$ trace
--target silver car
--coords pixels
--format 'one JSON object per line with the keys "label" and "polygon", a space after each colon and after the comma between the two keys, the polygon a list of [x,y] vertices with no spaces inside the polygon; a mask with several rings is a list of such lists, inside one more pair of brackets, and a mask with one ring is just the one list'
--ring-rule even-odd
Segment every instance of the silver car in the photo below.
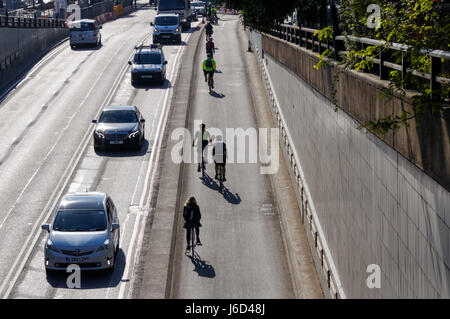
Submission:
{"label": "silver car", "polygon": [[105,269],[113,270],[117,253],[119,248],[120,234],[120,227],[115,206],[112,200],[107,194],[98,192],[87,192],[83,193],[68,193],[61,200],[52,225],[48,224],[42,225],[42,229],[47,230],[49,234],[45,247],[45,270],[66,270],[69,265],[76,264],[83,270]]}

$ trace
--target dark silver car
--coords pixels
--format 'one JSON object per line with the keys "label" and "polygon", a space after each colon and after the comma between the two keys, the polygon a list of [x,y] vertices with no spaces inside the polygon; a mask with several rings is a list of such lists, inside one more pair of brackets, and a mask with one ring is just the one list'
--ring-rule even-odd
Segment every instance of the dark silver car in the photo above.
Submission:
{"label": "dark silver car", "polygon": [[45,247],[45,270],[66,270],[69,265],[76,264],[83,270],[105,269],[112,270],[115,265],[115,258],[118,252],[120,239],[119,222],[115,205],[112,200],[107,194],[98,192],[88,192],[84,193],[68,193],[61,199],[52,225],[48,224],[42,225],[42,229],[47,230],[49,234]]}
{"label": "dark silver car", "polygon": [[133,60],[128,62],[131,67],[131,84],[134,86],[139,83],[148,82],[163,84],[166,78],[166,67],[167,61],[165,61],[164,54],[162,48],[158,45],[153,44],[149,46],[142,45],[135,47],[136,51],[134,55]]}

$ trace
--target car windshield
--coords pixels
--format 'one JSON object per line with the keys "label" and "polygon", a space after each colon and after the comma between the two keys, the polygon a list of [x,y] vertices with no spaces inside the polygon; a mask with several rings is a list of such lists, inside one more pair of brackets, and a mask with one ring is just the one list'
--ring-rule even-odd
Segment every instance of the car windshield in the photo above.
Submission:
{"label": "car windshield", "polygon": [[155,18],[155,22],[154,24],[158,26],[167,26],[178,25],[178,18],[175,16],[161,16]]}
{"label": "car windshield", "polygon": [[191,5],[195,7],[204,6],[204,3],[200,2],[191,2]]}
{"label": "car windshield", "polygon": [[134,59],[134,63],[137,64],[161,64],[161,55],[159,54],[145,54],[139,53],[141,54],[135,54]]}
{"label": "car windshield", "polygon": [[68,232],[85,231],[102,231],[106,230],[107,226],[106,215],[104,210],[60,210],[57,214],[53,226],[53,230],[58,231]]}
{"label": "car windshield", "polygon": [[161,0],[159,1],[158,2],[158,8],[161,10],[184,10],[185,8],[185,0]]}
{"label": "car windshield", "polygon": [[95,25],[94,23],[84,22],[73,22],[70,27],[70,31],[91,31],[95,29]]}
{"label": "car windshield", "polygon": [[138,122],[137,116],[135,112],[136,111],[128,110],[114,110],[112,111],[106,111],[101,114],[99,121],[101,123],[133,123]]}

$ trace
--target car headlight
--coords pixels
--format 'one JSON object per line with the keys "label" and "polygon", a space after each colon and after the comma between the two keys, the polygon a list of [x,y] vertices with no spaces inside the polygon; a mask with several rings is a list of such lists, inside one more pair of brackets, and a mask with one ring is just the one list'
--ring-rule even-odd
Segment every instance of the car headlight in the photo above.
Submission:
{"label": "car headlight", "polygon": [[46,244],[45,248],[51,250],[55,252],[59,252],[59,250],[55,247],[50,239],[48,239],[46,243]]}
{"label": "car headlight", "polygon": [[177,27],[175,30],[175,32],[179,32],[180,31],[180,27]]}
{"label": "car headlight", "polygon": [[104,139],[102,138],[105,138],[104,134],[102,132],[98,131],[94,131],[94,132],[96,136],[96,137]]}
{"label": "car headlight", "polygon": [[159,29],[155,28],[154,27],[154,32],[157,33],[159,32]]}
{"label": "car headlight", "polygon": [[103,244],[103,245],[97,248],[96,251],[97,252],[99,252],[109,249],[110,242],[109,239],[106,239]]}
{"label": "car headlight", "polygon": [[129,138],[134,138],[139,134],[139,130],[132,132],[129,134]]}

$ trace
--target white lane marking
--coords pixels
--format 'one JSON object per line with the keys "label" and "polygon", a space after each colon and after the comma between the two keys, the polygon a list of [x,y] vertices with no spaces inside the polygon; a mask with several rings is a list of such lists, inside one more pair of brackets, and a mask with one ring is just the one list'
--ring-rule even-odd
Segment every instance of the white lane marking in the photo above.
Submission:
{"label": "white lane marking", "polygon": [[[163,137],[162,134],[162,130],[166,125],[162,126],[162,123],[167,121],[168,112],[167,111],[169,93],[173,93],[173,85],[166,92],[163,107],[158,125],[157,134],[155,137],[155,141],[149,164],[147,171],[143,190],[140,201],[140,208],[144,205],[145,198],[147,194],[146,190],[148,186],[150,173],[152,173],[152,181],[150,185],[151,192],[148,192],[149,196],[146,204],[146,208],[149,208],[154,181],[154,174],[156,170],[152,169],[155,163],[153,159],[156,153],[157,153],[159,159],[161,141]],[[145,227],[147,216],[144,216],[141,224],[140,219],[141,215],[138,215],[135,220],[130,247],[129,246],[129,251],[133,251],[135,240],[140,226]],[[170,75],[170,82],[173,83],[174,77],[179,73],[175,71],[179,68],[177,64],[180,54],[184,51],[184,47],[180,47],[175,58],[174,67]],[[142,246],[143,231],[140,231],[139,241],[138,241],[132,270],[134,270],[139,258],[139,254]],[[123,276],[132,277],[133,272],[129,275],[131,254],[127,254],[125,271]],[[123,299],[125,293],[126,283],[123,277],[120,283],[120,287],[118,299]],[[130,283],[131,286],[128,290],[127,299],[132,292],[132,283]],[[185,42],[187,42],[191,34],[187,35]]]}
{"label": "white lane marking", "polygon": [[[0,287],[0,294],[1,294],[9,282],[9,286],[2,298],[7,299],[14,286],[40,235],[40,232],[36,230],[42,220],[48,220],[52,212],[52,210],[48,208],[55,206],[57,201],[61,195],[70,178],[86,148],[89,143],[89,136],[92,134],[93,126],[92,123],[86,132],[71,159],[68,166],[59,181],[57,186],[51,195],[49,200],[36,221],[29,235],[25,241],[17,257]],[[124,64],[101,105],[103,106],[98,109],[96,116],[97,118],[103,108],[113,96],[114,93],[121,81],[128,67],[128,65]],[[26,251],[25,256],[22,258],[19,257]],[[11,280],[9,280],[15,270],[16,272]],[[128,59],[130,59],[134,53],[134,50],[130,55]],[[113,56],[108,65],[109,65],[116,56]],[[120,49],[121,49],[127,44],[126,41]],[[52,149],[56,146],[56,142]],[[54,198],[57,194],[58,196]]]}

